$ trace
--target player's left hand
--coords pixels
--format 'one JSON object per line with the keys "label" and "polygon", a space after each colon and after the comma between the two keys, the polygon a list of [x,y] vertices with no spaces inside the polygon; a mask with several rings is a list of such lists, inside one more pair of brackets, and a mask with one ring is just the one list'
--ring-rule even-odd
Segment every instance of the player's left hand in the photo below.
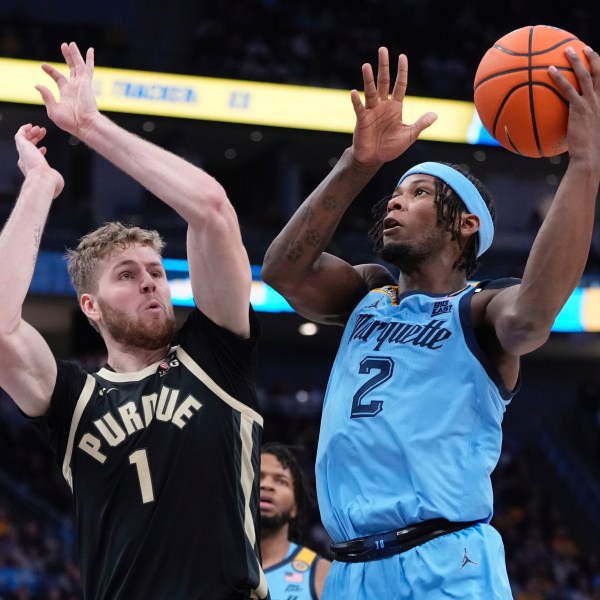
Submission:
{"label": "player's left hand", "polygon": [[61,44],[61,50],[70,72],[68,79],[52,66],[44,63],[41,68],[56,82],[60,97],[58,103],[50,90],[41,84],[35,86],[40,93],[46,107],[49,118],[60,128],[80,138],[82,133],[99,113],[92,88],[92,80],[94,68],[94,52],[93,47],[87,50],[85,62],[76,44],[72,42]]}

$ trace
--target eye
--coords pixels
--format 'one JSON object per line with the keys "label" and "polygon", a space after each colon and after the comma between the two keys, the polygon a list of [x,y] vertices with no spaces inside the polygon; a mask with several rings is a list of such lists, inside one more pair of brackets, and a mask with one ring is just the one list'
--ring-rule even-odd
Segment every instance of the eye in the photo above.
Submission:
{"label": "eye", "polygon": [[155,271],[151,273],[151,276],[154,278],[162,278],[164,275],[162,271]]}
{"label": "eye", "polygon": [[132,273],[127,271],[122,273],[121,273],[118,278],[121,280],[129,280],[133,278],[133,275],[131,274]]}

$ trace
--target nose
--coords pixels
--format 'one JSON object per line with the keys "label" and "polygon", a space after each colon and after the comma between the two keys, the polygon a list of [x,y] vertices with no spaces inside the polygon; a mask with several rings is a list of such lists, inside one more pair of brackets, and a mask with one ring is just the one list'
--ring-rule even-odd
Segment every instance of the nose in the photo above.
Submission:
{"label": "nose", "polygon": [[398,194],[394,194],[390,199],[387,204],[387,211],[388,213],[394,210],[401,210],[403,206],[402,201],[402,196]]}
{"label": "nose", "polygon": [[144,272],[140,284],[140,288],[143,293],[148,293],[152,292],[156,290],[156,283],[154,279],[149,272]]}
{"label": "nose", "polygon": [[274,488],[272,484],[268,478],[264,477],[263,477],[260,482],[260,489],[263,490],[267,490],[272,491]]}

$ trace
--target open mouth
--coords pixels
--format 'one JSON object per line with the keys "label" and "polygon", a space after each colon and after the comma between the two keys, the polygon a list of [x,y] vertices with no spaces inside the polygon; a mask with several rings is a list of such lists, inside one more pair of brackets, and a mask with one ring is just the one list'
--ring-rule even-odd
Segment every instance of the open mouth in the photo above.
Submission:
{"label": "open mouth", "polygon": [[157,301],[153,301],[146,305],[145,310],[162,310],[162,305]]}
{"label": "open mouth", "polygon": [[384,235],[387,231],[388,232],[397,227],[401,227],[401,224],[393,218],[388,217],[384,219],[383,224],[383,229]]}

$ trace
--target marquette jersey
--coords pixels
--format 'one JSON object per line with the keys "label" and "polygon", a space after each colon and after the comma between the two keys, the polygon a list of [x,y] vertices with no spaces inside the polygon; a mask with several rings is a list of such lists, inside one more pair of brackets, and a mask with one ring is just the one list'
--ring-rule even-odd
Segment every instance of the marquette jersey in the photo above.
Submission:
{"label": "marquette jersey", "polygon": [[470,317],[470,301],[479,289],[471,286],[448,296],[411,292],[399,295],[397,286],[389,286],[369,292],[353,311],[346,326],[325,395],[316,467],[318,499],[323,523],[335,542],[398,528],[441,516],[452,521],[491,520],[493,501],[490,476],[499,458],[502,437],[501,424],[506,406],[513,394],[504,387],[499,374],[476,344]]}
{"label": "marquette jersey", "polygon": [[[253,372],[256,337],[244,340],[223,329],[194,309],[179,333],[176,347],[162,360],[136,373],[117,373],[106,367],[91,376],[72,363],[59,361],[57,381],[46,421],[57,460],[74,494],[80,560],[85,600],[226,600],[268,597],[266,581],[259,565],[257,529],[259,450],[263,421],[258,411]],[[253,337],[259,326],[251,313]]]}
{"label": "marquette jersey", "polygon": [[317,595],[315,587],[315,567],[321,557],[308,548],[290,542],[290,548],[285,560],[264,570],[268,582],[271,600],[317,600]]}

